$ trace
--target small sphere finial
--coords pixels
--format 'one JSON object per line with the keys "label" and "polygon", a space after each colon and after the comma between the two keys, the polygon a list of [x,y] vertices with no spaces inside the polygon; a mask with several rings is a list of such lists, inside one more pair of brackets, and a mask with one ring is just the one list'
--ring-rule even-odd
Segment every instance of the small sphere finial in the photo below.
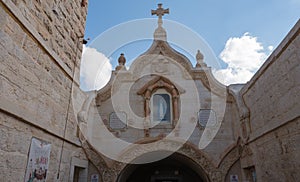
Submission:
{"label": "small sphere finial", "polygon": [[204,57],[202,53],[201,54],[200,50],[197,50],[196,58],[197,62],[198,60],[202,60],[203,62]]}
{"label": "small sphere finial", "polygon": [[122,54],[121,52],[119,59],[118,57],[118,61],[119,65],[125,65],[126,61],[126,59],[123,52]]}
{"label": "small sphere finial", "polygon": [[202,67],[207,67],[206,63],[204,63],[204,57],[202,53],[201,54],[200,50],[198,50],[196,56],[197,63],[196,66],[197,68]]}
{"label": "small sphere finial", "polygon": [[126,63],[126,59],[123,52],[122,54],[121,52],[119,59],[118,57],[118,62],[119,64],[116,68],[117,71],[123,69],[121,70],[126,70],[125,63]]}

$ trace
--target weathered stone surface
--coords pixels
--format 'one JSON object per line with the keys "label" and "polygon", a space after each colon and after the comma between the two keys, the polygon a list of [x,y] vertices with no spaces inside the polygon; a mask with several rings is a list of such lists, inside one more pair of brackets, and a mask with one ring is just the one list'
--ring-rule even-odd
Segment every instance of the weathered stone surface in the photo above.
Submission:
{"label": "weathered stone surface", "polygon": [[[241,181],[251,180],[252,174],[248,174],[250,168],[256,170],[257,181],[275,181],[279,179],[283,181],[295,181],[300,178],[298,174],[299,166],[300,136],[299,117],[300,104],[299,85],[299,49],[296,45],[300,34],[287,36],[296,38],[284,42],[274,52],[250,82],[241,88],[236,94],[228,96],[226,100],[226,108],[224,117],[220,116],[220,108],[216,107],[217,118],[222,118],[222,124],[212,142],[205,148],[201,150],[211,163],[215,164],[208,174],[210,181],[224,181],[234,174],[238,174]],[[106,87],[99,91],[95,101],[97,105],[91,104],[90,111],[98,110],[99,113],[95,113],[82,122],[97,121],[102,118],[105,122],[111,112],[125,110],[121,103],[128,103],[125,97],[129,97],[129,106],[134,113],[140,117],[144,117],[147,112],[147,99],[150,100],[151,94],[146,94],[152,90],[151,81],[156,76],[138,77],[142,75],[151,75],[148,70],[157,71],[149,62],[156,59],[146,59],[138,58],[132,65],[133,72],[124,70],[113,73],[113,80]],[[138,130],[130,127],[122,131],[112,131],[114,136],[128,142],[137,143],[142,142],[149,143],[156,139],[167,136],[174,128],[158,127],[147,130]],[[178,86],[182,84],[185,91],[180,96],[181,106],[181,114],[195,109],[193,105],[185,104],[195,102],[196,97],[191,98],[189,80],[183,72],[171,63],[163,76],[170,76]],[[202,107],[210,107],[213,99],[221,97],[206,87],[205,80],[201,79],[196,84],[200,103]],[[200,136],[203,136],[203,130],[197,126],[188,140],[188,143],[199,151],[198,145]],[[117,174],[121,173],[121,169],[103,165],[100,169],[105,168],[104,180],[115,179]],[[187,123],[196,120],[185,118],[184,114],[179,118],[180,126],[178,130],[179,136]],[[146,149],[141,148],[128,152],[125,158],[137,156]],[[145,85],[150,86],[141,98],[139,91]],[[129,113],[128,117],[131,124],[144,122],[134,119]],[[299,32],[300,23],[298,23],[290,33]],[[191,158],[197,161],[190,152],[184,152]],[[154,54],[156,44],[149,48]],[[166,141],[165,149],[173,145]],[[172,71],[176,73],[178,77],[172,78]],[[102,137],[93,136],[95,141]],[[90,161],[97,161],[94,155]],[[128,83],[132,83],[129,90],[127,89]],[[114,103],[119,92],[118,102]],[[175,55],[168,55],[176,60]],[[221,102],[212,103],[218,106]],[[108,125],[107,121],[102,125]]]}
{"label": "weathered stone surface", "polygon": [[289,40],[285,39],[269,58],[267,62],[254,78],[244,88],[243,94],[246,104],[250,110],[250,119],[251,131],[249,144],[254,154],[252,157],[247,157],[241,161],[249,166],[249,159],[256,168],[258,181],[297,181],[300,177],[297,172],[300,168],[299,161],[300,129],[299,124],[300,96],[299,91],[300,61],[299,49],[298,45],[300,23],[298,22],[287,37],[295,37]]}
{"label": "weathered stone surface", "polygon": [[[71,29],[60,28],[54,25],[62,27],[63,20],[67,19],[69,24],[84,27],[85,25],[86,9],[74,12],[72,9],[76,7],[80,8],[79,2],[65,1],[67,2],[49,1],[2,1],[0,7],[0,98],[0,104],[1,108],[0,113],[0,153],[1,157],[0,162],[0,178],[9,181],[24,181],[26,167],[31,138],[35,137],[52,143],[51,149],[49,169],[47,176],[47,181],[69,181],[71,168],[70,163],[72,157],[76,157],[82,159],[86,159],[85,155],[81,148],[77,135],[77,125],[74,110],[72,106],[72,84],[74,84],[73,88],[77,88],[78,95],[84,98],[84,95],[73,81],[73,75],[68,73],[73,71],[75,62],[80,62],[80,52],[82,48],[78,49],[80,42],[77,36],[71,37],[70,33]],[[66,67],[62,67],[60,63],[61,59],[70,66]],[[65,6],[68,4],[69,11],[66,11]],[[60,173],[60,178],[56,180],[58,172]],[[85,32],[79,32],[80,36]],[[79,21],[77,17],[82,17]],[[59,8],[55,8],[59,4]],[[58,11],[53,11],[53,8]],[[76,15],[74,13],[80,13]]]}
{"label": "weathered stone surface", "polygon": [[[134,75],[124,71],[117,77],[117,72],[112,72],[116,81],[114,86],[110,85],[98,92],[97,97],[90,100],[78,87],[80,59],[82,48],[81,38],[83,38],[87,6],[82,6],[81,1],[14,1],[1,1],[0,8],[0,144],[0,178],[9,181],[23,181],[32,136],[52,143],[47,181],[71,181],[72,158],[89,160],[88,175],[99,174],[100,181],[115,181],[127,164],[111,160],[101,155],[82,134],[86,130],[93,132],[94,141],[106,140],[94,125],[88,127],[85,122],[90,119],[97,121],[103,120],[102,126],[108,125],[109,113],[122,111],[121,103],[114,109],[111,89],[123,95],[129,83],[133,83],[129,90],[130,108],[140,117],[144,117],[146,94],[142,96],[137,94],[140,88],[152,80],[153,76],[136,79],[152,70],[154,74],[170,75],[172,85],[180,94],[171,96],[179,98],[180,112],[181,116],[178,127],[170,126],[159,126],[149,130],[137,129],[129,127],[119,131],[111,131],[114,136],[128,142],[148,143],[165,138],[173,129],[175,137],[182,136],[189,129],[187,125],[191,123],[196,124],[199,108],[215,108],[216,116],[221,123],[220,129],[210,144],[203,149],[199,149],[199,141],[205,130],[197,124],[191,135],[184,144],[166,140],[155,147],[159,149],[170,149],[182,144],[177,152],[195,162],[206,174],[211,181],[228,181],[231,174],[238,174],[241,181],[250,180],[245,173],[249,167],[255,167],[258,181],[295,181],[299,180],[300,160],[300,122],[299,118],[300,102],[300,53],[299,21],[250,82],[245,85],[237,96],[231,95],[224,86],[225,94],[219,89],[223,87],[215,82],[208,69],[194,69],[189,61],[162,42],[153,45],[147,53],[156,54],[163,50],[165,56],[176,61],[172,63],[167,61],[161,66],[157,61],[153,64],[149,64],[149,60],[141,58],[132,65]],[[121,158],[130,159],[135,157],[144,150],[150,151],[152,147],[144,148],[135,147],[122,154]],[[132,115],[127,115],[128,124],[132,125],[138,122]],[[225,112],[222,116],[222,100],[225,99]],[[127,102],[124,97],[120,97],[119,103]],[[210,129],[206,134],[208,138],[212,133]],[[249,127],[243,128],[249,121]],[[200,105],[195,108],[195,101]],[[78,124],[83,127],[78,131]],[[195,87],[196,92],[191,91]],[[147,125],[147,121],[141,123]]]}

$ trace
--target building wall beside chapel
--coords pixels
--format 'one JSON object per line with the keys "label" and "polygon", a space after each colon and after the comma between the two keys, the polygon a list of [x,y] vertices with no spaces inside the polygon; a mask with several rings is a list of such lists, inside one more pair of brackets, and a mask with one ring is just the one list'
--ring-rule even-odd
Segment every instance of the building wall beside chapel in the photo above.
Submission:
{"label": "building wall beside chapel", "polygon": [[[59,181],[69,181],[71,165],[72,158],[77,158],[83,160],[87,160],[84,151],[79,147],[71,143],[67,142],[63,144],[63,140],[38,128],[34,127],[29,123],[25,123],[21,120],[11,115],[5,113],[1,113],[0,116],[1,123],[0,128],[0,135],[1,139],[0,144],[1,147],[0,152],[1,156],[0,161],[0,175],[2,179],[6,179],[8,181],[24,181],[25,171],[27,165],[29,149],[32,137],[38,138],[51,143],[51,149],[49,166],[47,174],[47,181],[56,181],[57,179],[58,170],[60,169],[59,177]],[[62,150],[62,145],[64,146]],[[61,154],[62,158],[60,159]]]}
{"label": "building wall beside chapel", "polygon": [[0,5],[0,126],[0,153],[1,157],[0,166],[0,177],[9,181],[24,181],[25,172],[32,137],[51,143],[51,149],[49,169],[47,176],[47,181],[56,181],[60,164],[59,181],[69,181],[72,158],[77,158],[81,160],[87,160],[77,136],[77,122],[75,114],[85,98],[84,94],[79,90],[79,70],[86,15],[88,6],[82,6],[81,1],[28,1],[15,0],[11,1],[1,0]]}
{"label": "building wall beside chapel", "polygon": [[246,104],[250,111],[250,136],[246,146],[250,147],[246,156],[242,156],[242,168],[246,169],[247,167],[255,166],[258,181],[297,181],[300,177],[299,173],[300,167],[300,121],[299,117],[300,113],[300,78],[300,37],[299,33],[300,29],[300,20],[298,22],[279,46],[270,56],[262,67],[251,80],[242,90],[242,94]]}

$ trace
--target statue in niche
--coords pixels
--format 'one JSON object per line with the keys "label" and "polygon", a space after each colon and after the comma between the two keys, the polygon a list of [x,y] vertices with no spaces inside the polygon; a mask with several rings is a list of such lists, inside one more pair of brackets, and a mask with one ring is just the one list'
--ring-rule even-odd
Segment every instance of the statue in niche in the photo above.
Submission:
{"label": "statue in niche", "polygon": [[171,118],[170,109],[170,96],[167,94],[155,94],[153,97],[153,120],[155,121],[166,122],[170,122]]}

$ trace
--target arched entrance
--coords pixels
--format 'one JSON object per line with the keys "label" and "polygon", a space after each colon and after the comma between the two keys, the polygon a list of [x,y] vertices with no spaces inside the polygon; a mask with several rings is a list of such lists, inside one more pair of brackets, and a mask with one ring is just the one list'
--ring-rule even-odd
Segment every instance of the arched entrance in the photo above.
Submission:
{"label": "arched entrance", "polygon": [[[205,182],[209,181],[205,173],[199,165],[198,165],[192,160],[178,153],[175,153],[170,156],[162,160],[150,163],[144,164],[131,164],[125,167],[119,176],[117,182],[142,182],[140,181],[147,182],[193,182],[191,181],[200,182]],[[159,155],[159,152],[151,153],[146,156],[153,155],[151,156]]]}

